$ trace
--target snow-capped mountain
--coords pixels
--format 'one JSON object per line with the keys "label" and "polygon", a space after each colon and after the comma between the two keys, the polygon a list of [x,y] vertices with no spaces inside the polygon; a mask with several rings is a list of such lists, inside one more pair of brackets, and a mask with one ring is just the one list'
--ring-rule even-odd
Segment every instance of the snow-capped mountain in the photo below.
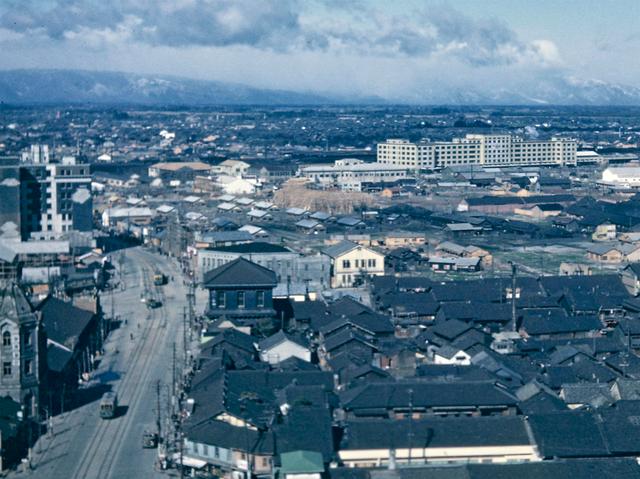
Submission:
{"label": "snow-capped mountain", "polygon": [[426,86],[411,92],[402,91],[386,98],[262,89],[244,85],[182,78],[163,75],[146,75],[115,72],[103,72],[68,70],[12,70],[0,72],[0,102],[7,104],[31,104],[82,103],[105,104],[174,105],[196,106],[203,105],[293,105],[397,103],[409,104],[490,105],[600,105],[640,106],[640,88],[633,87],[555,74],[528,79],[519,83],[515,82],[507,87],[474,83],[471,78],[467,86],[448,87],[444,85]]}

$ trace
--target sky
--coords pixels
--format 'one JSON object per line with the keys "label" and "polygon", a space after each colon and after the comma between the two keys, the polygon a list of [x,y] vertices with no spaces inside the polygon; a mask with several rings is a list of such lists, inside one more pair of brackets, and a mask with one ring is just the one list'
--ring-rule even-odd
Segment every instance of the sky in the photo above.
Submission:
{"label": "sky", "polygon": [[640,88],[640,0],[306,0],[0,0],[0,69],[37,68],[104,70],[151,74],[163,74],[240,83],[266,88],[407,99],[446,89],[539,89],[550,79],[570,79],[575,82],[596,80]]}

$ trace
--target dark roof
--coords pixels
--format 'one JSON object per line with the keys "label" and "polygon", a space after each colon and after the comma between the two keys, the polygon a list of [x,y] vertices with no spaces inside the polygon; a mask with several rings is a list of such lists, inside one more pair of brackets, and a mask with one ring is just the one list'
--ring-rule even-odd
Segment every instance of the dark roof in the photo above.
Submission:
{"label": "dark roof", "polygon": [[533,415],[528,418],[530,426],[541,455],[546,458],[559,457],[593,457],[609,455],[601,430],[594,416],[590,413],[569,411],[540,415]]}
{"label": "dark roof", "polygon": [[330,304],[329,304],[328,308],[329,312],[335,315],[340,316],[344,315],[347,316],[356,315],[363,312],[368,312],[372,311],[370,308],[359,302],[353,298],[349,296],[342,296],[342,297]]}
{"label": "dark roof", "polygon": [[229,449],[233,449],[247,451],[257,454],[273,454],[275,451],[275,447],[272,434],[267,431],[258,431],[244,427],[237,427],[222,421],[214,420],[209,420],[195,425],[188,422],[185,426],[185,435],[188,440],[199,443]]}
{"label": "dark roof", "polygon": [[58,343],[73,349],[77,340],[87,327],[91,321],[94,315],[92,312],[79,308],[68,302],[66,302],[54,297],[49,297],[37,306],[42,313],[42,317],[45,330],[48,338]]}
{"label": "dark roof", "polygon": [[453,340],[468,330],[473,327],[469,324],[465,322],[456,319],[452,319],[450,320],[442,321],[435,325],[431,330],[435,334],[444,338],[448,340]]}
{"label": "dark roof", "polygon": [[246,231],[233,230],[231,231],[223,231],[207,232],[202,235],[202,241],[204,242],[211,243],[233,241],[251,241],[254,237]]}
{"label": "dark roof", "polygon": [[375,346],[363,336],[355,332],[348,328],[345,329],[330,336],[324,342],[324,347],[325,351],[330,352],[350,342],[354,341],[375,350]]}
{"label": "dark roof", "polygon": [[393,382],[373,383],[347,391],[342,395],[343,407],[348,410],[376,408],[407,408],[412,401],[414,407],[463,406],[504,405],[513,405],[517,404],[517,399],[509,393],[497,387],[493,382],[487,381],[427,382],[408,381],[404,382]]}
{"label": "dark roof", "polygon": [[[493,417],[458,417],[421,419],[417,420],[357,419],[347,421],[345,434],[340,448],[345,450],[368,449],[386,449],[414,447],[439,448],[531,445],[523,416],[495,416]],[[408,434],[411,429],[413,434]]]}
{"label": "dark roof", "polygon": [[253,354],[255,350],[254,344],[258,339],[242,332],[234,328],[229,328],[224,331],[202,345],[202,349],[205,351],[213,349],[222,344],[227,343],[237,348],[242,349]]}
{"label": "dark roof", "polygon": [[557,314],[539,315],[533,315],[525,316],[522,323],[522,328],[530,335],[558,334],[578,332],[597,331],[602,329],[603,325],[597,316],[590,316],[592,315],[569,317]]}
{"label": "dark roof", "polygon": [[267,287],[274,288],[277,284],[276,274],[270,270],[241,257],[207,272],[204,277],[204,284],[206,288],[233,286],[250,287]]}

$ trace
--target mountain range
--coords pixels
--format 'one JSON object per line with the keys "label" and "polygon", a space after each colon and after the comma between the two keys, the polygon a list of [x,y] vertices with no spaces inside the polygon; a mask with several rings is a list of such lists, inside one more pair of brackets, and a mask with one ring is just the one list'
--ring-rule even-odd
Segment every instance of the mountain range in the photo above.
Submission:
{"label": "mountain range", "polygon": [[424,88],[392,98],[369,97],[353,95],[347,96],[321,93],[263,89],[245,85],[205,80],[197,80],[165,75],[154,75],[99,71],[22,69],[0,71],[0,102],[13,105],[66,104],[139,105],[158,106],[264,105],[417,104],[462,105],[603,105],[640,106],[640,88],[559,75],[553,75],[510,88],[486,88],[477,86]]}

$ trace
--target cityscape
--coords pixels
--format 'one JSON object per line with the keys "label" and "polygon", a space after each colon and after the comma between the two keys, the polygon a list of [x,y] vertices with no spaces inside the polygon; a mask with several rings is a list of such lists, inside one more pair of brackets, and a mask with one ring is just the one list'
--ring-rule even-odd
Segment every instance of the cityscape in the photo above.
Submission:
{"label": "cityscape", "polygon": [[[1,477],[57,479],[184,478],[339,479],[640,478],[640,82],[633,55],[640,31],[632,20],[640,7],[631,1],[593,2],[579,20],[603,33],[587,40],[577,26],[559,28],[552,15],[563,15],[569,7],[542,0],[537,18],[528,2],[489,1],[485,10],[472,0],[385,2],[166,0],[99,5],[87,0],[0,4],[0,460]],[[602,63],[599,69],[583,64],[586,53]]]}

